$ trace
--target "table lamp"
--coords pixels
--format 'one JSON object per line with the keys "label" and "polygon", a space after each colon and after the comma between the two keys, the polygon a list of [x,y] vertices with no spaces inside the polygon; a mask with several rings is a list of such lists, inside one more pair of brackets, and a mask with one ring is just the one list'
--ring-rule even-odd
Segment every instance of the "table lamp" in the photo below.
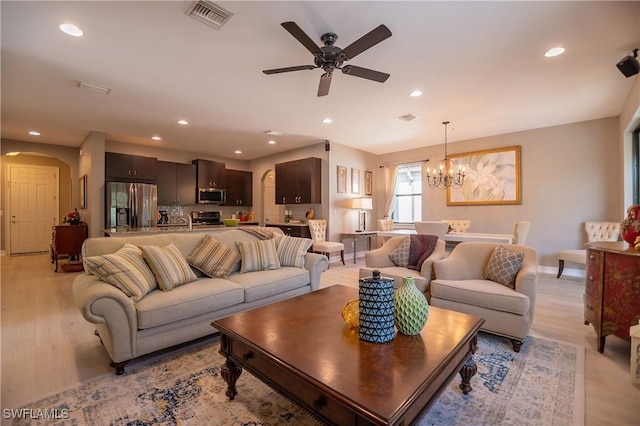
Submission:
{"label": "table lamp", "polygon": [[356,198],[352,199],[352,203],[351,208],[359,210],[358,215],[358,228],[355,232],[362,232],[366,230],[366,214],[365,210],[369,210],[373,209],[372,198]]}

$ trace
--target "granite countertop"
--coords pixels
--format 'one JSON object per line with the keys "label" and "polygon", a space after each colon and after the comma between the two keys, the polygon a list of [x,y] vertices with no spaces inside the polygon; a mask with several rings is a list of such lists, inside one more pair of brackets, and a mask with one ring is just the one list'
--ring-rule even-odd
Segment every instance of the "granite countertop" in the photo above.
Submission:
{"label": "granite countertop", "polygon": [[116,228],[104,229],[103,231],[106,236],[128,236],[149,234],[156,233],[174,233],[197,232],[207,232],[220,231],[233,228],[234,227],[228,227],[224,225],[204,225],[194,226],[190,229],[185,225],[180,225],[170,226],[165,225],[161,227],[131,228]]}

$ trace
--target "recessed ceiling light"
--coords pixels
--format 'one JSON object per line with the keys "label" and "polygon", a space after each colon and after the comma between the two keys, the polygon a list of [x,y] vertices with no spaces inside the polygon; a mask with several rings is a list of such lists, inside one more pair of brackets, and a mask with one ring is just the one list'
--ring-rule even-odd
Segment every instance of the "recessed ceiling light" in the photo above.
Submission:
{"label": "recessed ceiling light", "polygon": [[322,121],[322,123],[327,124],[332,123],[332,119],[330,118],[324,118]]}
{"label": "recessed ceiling light", "polygon": [[6,153],[7,156],[16,156],[20,154],[20,152],[18,151],[14,151]]}
{"label": "recessed ceiling light", "polygon": [[281,136],[282,134],[282,133],[278,131],[268,130],[263,133],[274,136]]}
{"label": "recessed ceiling light", "polygon": [[152,136],[151,140],[152,139],[156,141],[158,141],[162,140],[162,138],[158,136]]}
{"label": "recessed ceiling light", "polygon": [[181,119],[177,121],[178,124],[183,125],[187,125],[189,124],[187,120]]}
{"label": "recessed ceiling light", "polygon": [[273,144],[271,145],[276,144],[276,141],[274,140],[270,140],[269,139],[268,144]]}
{"label": "recessed ceiling light", "polygon": [[234,153],[237,154],[242,154],[242,151],[240,150],[235,150]]}
{"label": "recessed ceiling light", "polygon": [[422,96],[423,92],[419,90],[415,90],[411,92],[410,92],[409,96],[413,97],[417,97]]}
{"label": "recessed ceiling light", "polygon": [[36,136],[40,136],[41,134],[40,132],[33,130],[31,131],[29,131],[29,135]]}
{"label": "recessed ceiling light", "polygon": [[59,26],[59,29],[70,36],[79,37],[83,36],[83,31],[79,28],[76,26],[72,24],[64,23]]}
{"label": "recessed ceiling light", "polygon": [[545,57],[553,57],[558,56],[564,53],[565,52],[565,48],[561,47],[555,47],[550,49],[545,53]]}

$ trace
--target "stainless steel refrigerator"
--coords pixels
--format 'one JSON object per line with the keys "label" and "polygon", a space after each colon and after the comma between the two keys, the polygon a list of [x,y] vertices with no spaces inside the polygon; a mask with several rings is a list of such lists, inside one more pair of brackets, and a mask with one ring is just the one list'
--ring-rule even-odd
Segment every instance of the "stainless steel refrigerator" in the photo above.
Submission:
{"label": "stainless steel refrigerator", "polygon": [[154,184],[136,183],[114,182],[106,182],[105,186],[106,196],[105,228],[144,228],[157,226],[157,186]]}

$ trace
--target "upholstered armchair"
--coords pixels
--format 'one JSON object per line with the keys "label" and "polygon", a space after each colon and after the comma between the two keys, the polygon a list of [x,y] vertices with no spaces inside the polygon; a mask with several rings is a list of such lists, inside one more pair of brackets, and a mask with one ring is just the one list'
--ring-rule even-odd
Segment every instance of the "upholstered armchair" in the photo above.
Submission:
{"label": "upholstered armchair", "polygon": [[[532,324],[538,283],[538,265],[537,254],[534,249],[521,245],[486,242],[464,242],[457,245],[448,257],[434,263],[435,277],[431,282],[431,305],[485,318],[482,330],[511,339],[513,350],[518,352]],[[513,259],[503,263],[505,271],[517,272],[512,283],[513,287],[493,280],[485,279],[485,272],[495,249],[499,246],[523,255],[520,269],[514,266]]]}
{"label": "upholstered armchair", "polygon": [[[616,241],[619,239],[621,228],[621,222],[585,222],[585,231],[587,235],[587,242]],[[564,269],[565,261],[586,265],[586,249],[572,249],[568,250],[561,250],[559,253],[559,264],[557,278],[560,278]]]}
{"label": "upholstered armchair", "polygon": [[424,234],[435,235],[439,237],[439,239],[443,240],[448,231],[448,223],[440,221],[415,221],[414,223],[415,229],[418,234]]}
{"label": "upholstered armchair", "polygon": [[441,221],[444,222],[448,223],[449,226],[452,232],[468,232],[469,229],[471,225],[471,221],[469,220],[451,220],[445,219]]}
{"label": "upholstered armchair", "polygon": [[339,242],[327,241],[326,239],[327,221],[323,219],[314,219],[316,220],[309,219],[307,222],[313,242],[312,248],[312,252],[326,255],[329,260],[331,253],[336,252],[340,252],[340,258],[343,265],[345,265],[344,256],[344,244]]}
{"label": "upholstered armchair", "polygon": [[395,250],[409,237],[400,236],[402,237],[392,237],[379,248],[365,253],[365,267],[361,268],[359,272],[359,278],[371,277],[374,270],[379,270],[382,276],[394,279],[394,288],[398,288],[402,283],[402,278],[405,276],[413,277],[417,288],[428,296],[429,286],[432,276],[432,265],[435,260],[442,259],[445,253],[445,244],[443,240],[438,240],[432,253],[423,263],[420,270],[414,270],[407,267],[400,266],[396,266],[389,256]]}
{"label": "upholstered armchair", "polygon": [[394,227],[394,224],[392,219],[378,219],[377,223],[378,227],[378,231],[392,231]]}
{"label": "upholstered armchair", "polygon": [[515,244],[519,244],[524,245],[530,229],[531,223],[523,221],[519,221],[514,223],[513,232],[513,237],[514,235],[513,242]]}

